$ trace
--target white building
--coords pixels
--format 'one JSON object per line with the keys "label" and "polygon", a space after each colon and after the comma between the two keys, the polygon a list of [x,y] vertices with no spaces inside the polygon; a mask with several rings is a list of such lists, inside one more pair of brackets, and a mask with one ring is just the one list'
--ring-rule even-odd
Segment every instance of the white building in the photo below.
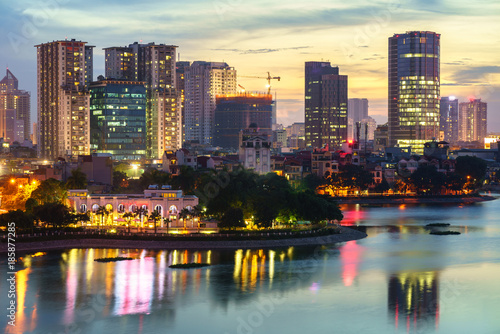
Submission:
{"label": "white building", "polygon": [[236,94],[237,77],[235,69],[226,63],[220,62],[213,62],[195,61],[191,65],[185,69],[185,101],[184,103],[185,141],[196,141],[202,144],[206,144],[210,145],[212,143],[214,126],[214,113],[216,106],[216,95],[232,94]]}
{"label": "white building", "polygon": [[242,161],[244,168],[253,170],[259,174],[265,174],[271,172],[271,151],[270,153],[271,144],[267,134],[259,132],[257,127],[255,124],[251,124],[249,128],[240,132],[240,138],[239,159]]}

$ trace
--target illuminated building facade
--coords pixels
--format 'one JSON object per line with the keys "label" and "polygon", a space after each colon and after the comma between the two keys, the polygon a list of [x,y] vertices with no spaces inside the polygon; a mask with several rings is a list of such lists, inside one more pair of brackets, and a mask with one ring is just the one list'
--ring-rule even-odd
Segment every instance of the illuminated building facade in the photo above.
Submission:
{"label": "illuminated building facade", "polygon": [[483,142],[485,137],[487,136],[487,103],[480,100],[482,99],[470,99],[470,102],[459,103],[458,131],[459,141],[466,142],[472,142],[476,141]]}
{"label": "illuminated building facade", "polygon": [[259,174],[266,174],[271,172],[271,150],[270,152],[271,145],[269,133],[260,131],[254,122],[246,129],[240,131],[239,158],[242,162],[245,169],[250,169]]}
{"label": "illuminated building facade", "polygon": [[226,63],[220,62],[216,62],[194,61],[190,67],[185,69],[185,141],[190,142],[196,142],[207,145],[211,145],[213,140],[214,124],[214,112],[216,108],[216,95],[236,94],[236,80],[237,74],[235,69]]}
{"label": "illuminated building facade", "polygon": [[347,140],[348,112],[348,87],[347,83],[348,79],[346,75],[339,75],[339,71],[338,67],[331,67],[330,62],[305,62],[305,136],[306,146],[316,148],[323,147],[327,145],[331,148],[340,148],[342,143]]}
{"label": "illuminated building facade", "polygon": [[[5,76],[0,82],[0,137],[4,137],[4,142],[12,143],[14,141],[22,142],[25,139],[30,139],[30,130],[31,126],[30,117],[30,93],[26,91],[18,89],[18,80],[8,68]],[[11,121],[12,125],[6,125]]]}
{"label": "illuminated building facade", "polygon": [[181,145],[185,140],[185,75],[186,69],[192,64],[188,61],[176,61],[176,82],[177,100],[180,112],[179,113],[181,116],[180,126],[181,130],[180,141]]}
{"label": "illuminated building facade", "polygon": [[456,143],[458,140],[458,130],[459,104],[458,99],[452,96],[448,97],[441,97],[440,104],[440,139],[448,142],[449,143]]}
{"label": "illuminated building facade", "polygon": [[181,118],[176,89],[176,52],[177,46],[151,43],[141,44],[136,42],[126,47],[115,47],[105,48],[106,66],[106,78],[118,78],[130,81],[138,81],[145,82],[146,92],[146,154],[147,158],[159,159],[165,150],[176,149],[181,146]]}
{"label": "illuminated building facade", "polygon": [[440,106],[439,102],[440,92],[440,35],[433,32],[417,31],[412,31],[404,34],[397,34],[389,38],[388,105],[389,145],[410,146],[418,153],[422,153],[425,142],[439,137],[440,115]]}
{"label": "illuminated building facade", "polygon": [[92,58],[93,46],[87,46],[85,41],[67,40],[55,41],[37,45],[37,100],[39,133],[38,148],[40,158],[53,159],[60,157],[71,159],[75,158],[79,155],[89,154],[90,148],[89,114],[90,96],[86,86],[92,79],[92,65]]}
{"label": "illuminated building facade", "polygon": [[236,94],[220,95],[216,97],[217,105],[215,111],[215,129],[213,145],[237,150],[239,145],[239,134],[241,130],[246,129],[253,123],[256,124],[260,131],[271,135],[272,125],[272,95],[268,94],[248,93],[240,93]]}
{"label": "illuminated building facade", "polygon": [[103,80],[94,82],[89,86],[90,94],[90,120],[91,142],[91,152],[112,154],[114,160],[140,160],[146,156],[146,90],[143,82],[113,80],[111,79],[105,79]]}

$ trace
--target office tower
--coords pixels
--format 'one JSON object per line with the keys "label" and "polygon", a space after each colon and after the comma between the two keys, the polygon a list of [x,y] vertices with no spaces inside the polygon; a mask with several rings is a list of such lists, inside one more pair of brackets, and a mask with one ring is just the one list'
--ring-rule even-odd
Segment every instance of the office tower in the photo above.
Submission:
{"label": "office tower", "polygon": [[368,100],[365,98],[359,99],[361,98],[351,98],[349,99],[348,100],[348,117],[353,120],[354,124],[357,122],[359,122],[363,119],[368,117]]}
{"label": "office tower", "polygon": [[468,142],[478,141],[483,142],[485,137],[487,136],[487,103],[480,100],[482,99],[470,99],[469,102],[460,103],[459,106],[458,131],[459,141]]}
{"label": "office tower", "polygon": [[55,41],[36,45],[37,51],[37,101],[39,133],[38,151],[40,158],[50,159],[54,160],[58,158],[72,159],[80,155],[90,154],[89,108],[89,94],[85,84],[91,77],[86,71],[91,68],[92,56],[92,46],[85,46],[86,42],[72,40]]}
{"label": "office tower", "polygon": [[90,141],[92,153],[107,153],[112,154],[114,160],[139,160],[146,157],[146,90],[144,82],[129,81],[109,79],[102,79],[102,80],[91,83],[89,87],[90,95],[90,127],[91,137]]}
{"label": "office tower", "polygon": [[214,113],[216,106],[216,95],[232,94],[236,94],[236,70],[225,63],[221,62],[215,62],[195,61],[191,65],[185,72],[185,141],[190,142],[197,142],[201,144],[212,145],[214,126]]}
{"label": "office tower", "polygon": [[402,34],[397,34],[389,38],[388,104],[389,146],[410,146],[418,153],[423,153],[423,143],[439,136],[439,115],[440,109],[439,105],[440,89],[440,35],[433,32],[417,31],[413,31]]}
{"label": "office tower", "polygon": [[154,159],[162,158],[164,150],[176,149],[181,146],[181,126],[176,87],[176,50],[177,46],[151,43],[141,44],[136,42],[126,47],[115,47],[105,48],[106,64],[106,77],[116,77],[124,80],[145,82],[146,92],[146,151],[146,157]]}
{"label": "office tower", "polygon": [[456,143],[458,140],[458,117],[459,113],[458,106],[458,99],[452,96],[448,97],[441,97],[440,102],[440,137],[445,141],[449,143]]}
{"label": "office tower", "polygon": [[[26,139],[30,139],[30,93],[26,91],[18,89],[18,80],[8,68],[5,76],[0,82],[0,118],[5,118],[0,120],[0,136],[3,137],[5,142],[11,143],[14,141],[22,142]],[[15,127],[10,127],[6,124],[10,124]],[[13,112],[9,110],[14,110],[14,114]],[[9,120],[7,122],[6,116]]]}
{"label": "office tower", "polygon": [[338,67],[331,67],[330,62],[305,62],[305,139],[307,147],[319,148],[328,145],[330,149],[340,148],[342,143],[347,139],[347,105],[348,101],[347,92],[347,83],[348,79],[346,75],[339,75],[339,71]]}
{"label": "office tower", "polygon": [[363,140],[374,140],[374,133],[377,127],[376,121],[371,117],[367,116],[360,121],[360,139]]}
{"label": "office tower", "polygon": [[225,148],[238,149],[240,131],[249,127],[252,123],[255,124],[261,133],[271,134],[272,120],[272,94],[262,94],[245,92],[236,94],[218,95],[216,98],[216,108],[214,113],[215,127],[213,145]]}

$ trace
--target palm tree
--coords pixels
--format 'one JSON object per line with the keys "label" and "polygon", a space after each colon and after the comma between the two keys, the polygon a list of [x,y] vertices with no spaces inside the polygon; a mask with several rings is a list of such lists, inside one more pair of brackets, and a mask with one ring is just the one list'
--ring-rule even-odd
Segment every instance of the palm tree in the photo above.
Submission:
{"label": "palm tree", "polygon": [[156,236],[157,230],[157,223],[161,218],[161,213],[157,210],[155,210],[150,214],[149,219],[153,220],[154,224],[154,232]]}
{"label": "palm tree", "polygon": [[79,169],[75,169],[71,170],[71,176],[69,176],[66,182],[66,185],[68,189],[85,189],[87,185],[87,177],[85,173],[84,173],[78,168]]}
{"label": "palm tree", "polygon": [[172,220],[168,217],[164,217],[166,218],[163,218],[163,220],[167,227],[167,236],[169,232],[169,224],[171,221]]}
{"label": "palm tree", "polygon": [[146,208],[142,207],[137,207],[134,212],[136,215],[140,217],[141,223],[142,223],[143,216],[147,216],[148,210]]}
{"label": "palm tree", "polygon": [[96,210],[96,214],[99,216],[101,216],[101,228],[104,223],[104,217],[106,217],[108,216],[110,212],[107,210],[105,206],[98,206],[100,207]]}
{"label": "palm tree", "polygon": [[186,229],[186,221],[192,214],[190,209],[184,208],[179,213],[178,217],[184,219],[184,229]]}
{"label": "palm tree", "polygon": [[130,233],[131,232],[130,227],[130,223],[131,219],[135,217],[135,214],[131,212],[126,212],[122,217],[127,221],[128,233]]}

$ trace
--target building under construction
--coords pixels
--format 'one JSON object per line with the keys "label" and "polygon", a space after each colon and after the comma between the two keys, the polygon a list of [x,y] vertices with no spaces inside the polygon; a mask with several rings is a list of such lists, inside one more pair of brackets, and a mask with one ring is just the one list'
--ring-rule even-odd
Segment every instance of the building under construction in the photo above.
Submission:
{"label": "building under construction", "polygon": [[214,146],[237,150],[239,145],[239,132],[243,129],[247,128],[254,122],[258,127],[260,132],[267,133],[269,136],[272,132],[272,95],[256,93],[245,92],[243,93],[222,95],[218,95],[216,99]]}

